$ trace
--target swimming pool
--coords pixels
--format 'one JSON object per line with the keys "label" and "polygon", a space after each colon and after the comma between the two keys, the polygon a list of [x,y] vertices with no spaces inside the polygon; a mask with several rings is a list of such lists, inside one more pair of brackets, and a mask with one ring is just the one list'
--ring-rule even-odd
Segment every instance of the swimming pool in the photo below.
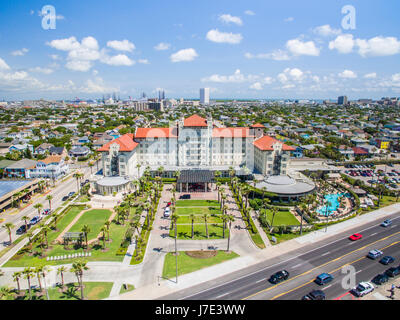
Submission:
{"label": "swimming pool", "polygon": [[325,216],[330,216],[335,211],[339,208],[340,204],[339,198],[343,196],[350,198],[352,196],[348,193],[341,193],[337,194],[329,194],[324,197],[329,203],[328,207],[325,206],[327,205],[322,206],[316,210],[318,214]]}

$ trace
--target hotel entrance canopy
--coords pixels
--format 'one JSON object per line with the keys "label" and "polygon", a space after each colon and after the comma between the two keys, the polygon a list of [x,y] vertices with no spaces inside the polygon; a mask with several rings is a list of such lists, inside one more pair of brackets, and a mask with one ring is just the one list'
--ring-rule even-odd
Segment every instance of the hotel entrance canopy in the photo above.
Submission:
{"label": "hotel entrance canopy", "polygon": [[182,170],[179,179],[176,181],[179,183],[209,183],[214,182],[214,172],[213,172],[209,170]]}

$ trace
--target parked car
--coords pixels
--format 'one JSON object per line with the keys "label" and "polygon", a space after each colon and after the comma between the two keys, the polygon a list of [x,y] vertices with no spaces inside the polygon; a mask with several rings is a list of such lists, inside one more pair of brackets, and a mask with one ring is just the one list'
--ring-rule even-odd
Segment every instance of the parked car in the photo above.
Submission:
{"label": "parked car", "polygon": [[384,256],[379,262],[385,265],[387,265],[394,262],[395,260],[396,259],[391,256]]}
{"label": "parked car", "polygon": [[387,282],[389,279],[389,278],[384,272],[383,274],[379,274],[372,279],[372,282],[378,285],[380,285]]}
{"label": "parked car", "polygon": [[51,210],[49,209],[45,209],[42,214],[45,215],[50,215],[51,214]]}
{"label": "parked car", "polygon": [[180,198],[181,199],[191,199],[191,195],[189,194],[183,194],[185,195],[181,195]]}
{"label": "parked car", "polygon": [[283,270],[271,275],[271,276],[268,281],[274,284],[276,284],[284,280],[288,279],[289,275],[289,272],[285,270]]}
{"label": "parked car", "polygon": [[358,297],[361,297],[373,291],[374,291],[374,287],[372,283],[368,282],[361,282],[355,288],[351,290],[352,293]]}
{"label": "parked car", "polygon": [[362,238],[362,235],[358,233],[356,233],[352,235],[348,238],[353,241],[354,241],[358,240]]}
{"label": "parked car", "polygon": [[304,296],[303,296],[302,300],[325,300],[326,298],[325,293],[321,290],[314,290],[308,294]]}
{"label": "parked car", "polygon": [[168,208],[165,208],[164,213],[164,217],[166,217],[166,218],[170,216],[170,207],[166,207]]}
{"label": "parked car", "polygon": [[394,277],[400,274],[400,266],[396,267],[392,267],[386,270],[385,273],[386,275],[390,277]]}
{"label": "parked car", "polygon": [[[20,235],[21,234],[25,233],[27,231],[26,229],[26,225],[24,224],[16,230],[16,234]],[[28,231],[29,229],[31,226],[32,225],[28,224],[27,225]]]}
{"label": "parked car", "polygon": [[36,216],[32,218],[29,223],[30,225],[34,225],[41,221],[42,218],[40,216]]}
{"label": "parked car", "polygon": [[381,226],[386,227],[390,226],[392,223],[393,222],[389,219],[386,220],[381,223]]}
{"label": "parked car", "polygon": [[167,207],[171,206],[172,203],[170,202],[168,202],[166,206]]}
{"label": "parked car", "polygon": [[331,275],[327,273],[322,273],[316,277],[315,282],[316,283],[319,285],[326,285],[324,284],[328,283],[334,279],[335,278]]}
{"label": "parked car", "polygon": [[67,195],[63,197],[62,200],[63,201],[67,201],[69,198],[69,196]]}
{"label": "parked car", "polygon": [[372,250],[368,253],[367,257],[372,259],[374,260],[382,256],[383,256],[383,252],[379,250],[375,249],[373,250]]}
{"label": "parked car", "polygon": [[69,198],[74,196],[75,194],[75,192],[70,192],[68,195]]}

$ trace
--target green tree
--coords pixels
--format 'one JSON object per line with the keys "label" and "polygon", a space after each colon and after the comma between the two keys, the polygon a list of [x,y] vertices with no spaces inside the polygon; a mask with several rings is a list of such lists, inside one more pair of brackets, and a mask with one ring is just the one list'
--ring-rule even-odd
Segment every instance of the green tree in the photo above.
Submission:
{"label": "green tree", "polygon": [[3,228],[7,230],[8,234],[9,234],[10,244],[12,244],[11,228],[12,230],[15,226],[11,223],[7,223],[3,225]]}
{"label": "green tree", "polygon": [[87,262],[82,260],[78,260],[72,264],[72,267],[70,268],[70,272],[75,274],[77,278],[81,291],[81,300],[85,299],[84,298],[83,287],[83,275],[84,271],[89,270],[89,267],[87,266]]}

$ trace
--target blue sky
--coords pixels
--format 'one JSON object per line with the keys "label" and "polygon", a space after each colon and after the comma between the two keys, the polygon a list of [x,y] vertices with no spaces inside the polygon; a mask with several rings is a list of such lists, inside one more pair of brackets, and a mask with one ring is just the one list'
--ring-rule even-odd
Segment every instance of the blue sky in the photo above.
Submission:
{"label": "blue sky", "polygon": [[[142,92],[155,97],[158,89],[165,89],[167,97],[198,98],[199,87],[211,87],[211,98],[296,98],[335,99],[340,95],[347,95],[350,99],[400,96],[400,22],[398,18],[400,2],[395,0],[323,1],[306,0],[300,1],[266,1],[186,0],[114,1],[74,0],[64,1],[6,0],[0,3],[0,100],[44,98],[56,99],[83,98],[98,98],[116,91],[123,97],[138,98]],[[56,29],[43,30],[41,12],[44,5],[52,5],[56,11]],[[344,29],[342,7],[352,5],[355,10],[355,29]]]}

